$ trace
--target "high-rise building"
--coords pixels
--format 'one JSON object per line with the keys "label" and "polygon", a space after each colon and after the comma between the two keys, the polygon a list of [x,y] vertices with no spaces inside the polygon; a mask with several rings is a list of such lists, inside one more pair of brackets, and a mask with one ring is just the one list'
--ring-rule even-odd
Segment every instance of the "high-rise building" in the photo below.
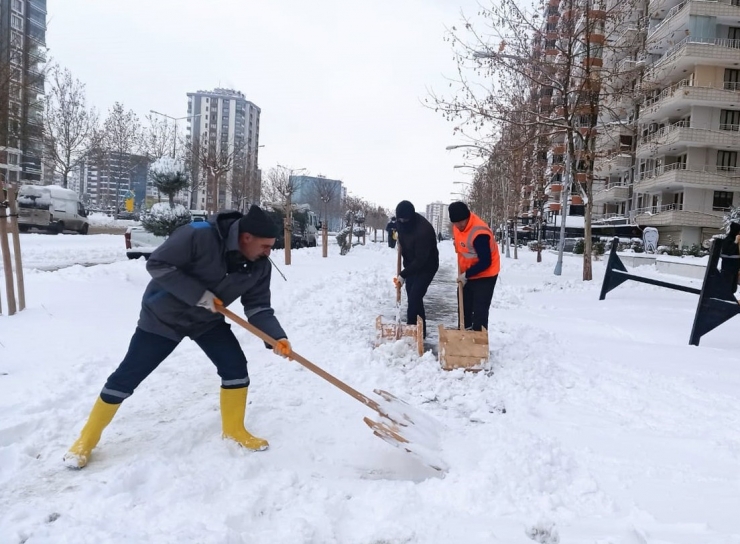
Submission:
{"label": "high-rise building", "polygon": [[42,156],[44,75],[39,65],[45,62],[46,0],[0,0],[0,173],[7,181],[38,184],[42,179]]}
{"label": "high-rise building", "polygon": [[450,233],[450,224],[448,210],[448,204],[443,203],[438,201],[427,205],[425,216],[427,220],[431,223],[434,228],[436,233],[446,235]]}
{"label": "high-rise building", "polygon": [[212,91],[199,91],[188,94],[188,122],[187,135],[190,151],[195,159],[192,174],[199,182],[198,189],[192,194],[191,208],[213,212],[224,209],[246,210],[252,203],[260,203],[261,179],[258,163],[260,108],[246,99],[244,94],[236,90],[218,88]]}

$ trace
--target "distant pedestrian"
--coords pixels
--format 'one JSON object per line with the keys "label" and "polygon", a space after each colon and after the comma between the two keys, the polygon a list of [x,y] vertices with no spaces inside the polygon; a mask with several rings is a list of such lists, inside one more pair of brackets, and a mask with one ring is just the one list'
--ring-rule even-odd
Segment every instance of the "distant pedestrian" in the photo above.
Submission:
{"label": "distant pedestrian", "polygon": [[460,325],[467,329],[478,331],[488,327],[489,312],[493,294],[500,269],[500,258],[499,249],[491,228],[479,217],[470,211],[464,202],[454,202],[449,205],[448,211],[453,227],[455,248],[458,258],[458,280],[463,286],[464,323]]}
{"label": "distant pedestrian", "polygon": [[721,246],[721,274],[732,289],[733,293],[737,291],[738,281],[738,275],[740,272],[740,224],[736,222],[731,222],[729,228],[728,233],[722,241]]}
{"label": "distant pedestrian", "polygon": [[396,247],[397,233],[397,227],[396,216],[392,216],[385,229],[388,234],[388,246],[392,249]]}
{"label": "distant pedestrian", "polygon": [[407,318],[407,324],[416,325],[418,315],[424,322],[424,337],[426,337],[427,327],[423,299],[439,267],[439,255],[434,228],[425,218],[416,212],[412,203],[404,200],[396,208],[396,214],[398,225],[398,240],[401,249],[403,268],[398,277],[394,278],[396,285],[405,285],[408,299]]}
{"label": "distant pedestrian", "polygon": [[441,242],[443,239],[442,233],[440,231],[437,236],[438,240],[438,242]]}

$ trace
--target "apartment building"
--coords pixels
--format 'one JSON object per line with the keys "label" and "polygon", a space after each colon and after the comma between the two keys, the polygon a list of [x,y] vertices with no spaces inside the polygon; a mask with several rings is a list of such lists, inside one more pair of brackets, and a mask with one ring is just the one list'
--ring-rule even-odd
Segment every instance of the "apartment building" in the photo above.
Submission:
{"label": "apartment building", "polygon": [[436,233],[445,236],[449,235],[451,231],[451,225],[449,219],[449,215],[448,211],[449,205],[438,201],[426,205],[425,213],[424,215],[434,228]]}
{"label": "apartment building", "polygon": [[625,92],[616,100],[628,105],[621,120],[605,127],[613,133],[609,140],[613,153],[604,155],[599,166],[604,175],[602,190],[595,195],[594,202],[599,205],[602,220],[630,222],[641,227],[657,227],[663,244],[675,243],[681,248],[704,242],[721,229],[723,217],[729,208],[740,205],[740,173],[737,156],[740,151],[740,0],[653,0],[644,5],[644,12],[638,7],[627,31],[638,37],[634,53],[616,58],[623,80],[634,84],[634,93]]}
{"label": "apartment building", "polygon": [[[214,163],[212,168],[204,169],[197,163],[193,175],[200,180],[199,189],[192,196],[191,209],[204,210],[214,212],[225,209],[246,210],[250,204],[259,203],[261,192],[261,178],[258,163],[260,108],[246,99],[244,94],[235,90],[218,88],[211,91],[199,91],[188,94],[188,121],[187,134],[188,144],[195,155],[210,157],[209,161]],[[230,167],[225,172],[219,173],[227,163]]]}
{"label": "apartment building", "polygon": [[78,191],[93,207],[120,211],[123,207],[125,200],[132,191],[135,196],[135,206],[140,207],[149,196],[153,198],[157,196],[150,188],[151,184],[148,178],[149,161],[147,157],[139,155],[123,153],[93,152],[87,158],[79,167],[74,175],[69,177],[69,188]]}
{"label": "apartment building", "polygon": [[0,183],[3,179],[13,183],[41,184],[43,148],[42,144],[44,79],[41,66],[46,62],[45,34],[46,30],[46,0],[0,0]]}
{"label": "apartment building", "polygon": [[740,3],[736,0],[659,0],[647,5],[650,21],[644,54],[648,64],[642,76],[643,101],[640,111],[636,151],[635,198],[632,217],[640,226],[657,226],[664,244],[669,236],[680,246],[699,244],[720,230],[723,216],[730,207],[740,205],[740,174],[737,157],[740,150]]}

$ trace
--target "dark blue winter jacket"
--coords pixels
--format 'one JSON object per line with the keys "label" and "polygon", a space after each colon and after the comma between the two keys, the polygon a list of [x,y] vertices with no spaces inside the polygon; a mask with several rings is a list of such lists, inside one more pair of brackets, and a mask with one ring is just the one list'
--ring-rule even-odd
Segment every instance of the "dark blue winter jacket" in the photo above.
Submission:
{"label": "dark blue winter jacket", "polygon": [[271,277],[271,263],[265,257],[253,262],[246,260],[238,250],[238,220],[242,215],[237,212],[220,213],[209,222],[197,222],[180,227],[160,246],[151,255],[146,266],[152,278],[144,293],[138,327],[145,331],[179,341],[186,337],[195,338],[224,320],[223,316],[196,305],[206,290],[210,290],[227,306],[240,297],[248,321],[275,339],[287,338],[271,307],[270,281]]}

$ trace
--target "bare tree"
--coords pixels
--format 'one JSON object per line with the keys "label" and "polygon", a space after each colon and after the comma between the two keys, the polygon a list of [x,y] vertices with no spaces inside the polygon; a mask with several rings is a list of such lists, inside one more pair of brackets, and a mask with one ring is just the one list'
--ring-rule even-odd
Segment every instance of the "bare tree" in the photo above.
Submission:
{"label": "bare tree", "polygon": [[141,149],[143,136],[140,122],[137,115],[131,110],[126,111],[122,103],[116,102],[109,110],[108,115],[103,125],[100,147],[104,169],[108,179],[108,189],[104,196],[111,205],[110,184],[114,179],[115,192],[113,202],[118,213],[120,209],[122,190],[121,185],[125,182],[126,190],[130,189],[131,181],[131,170],[137,166],[132,155]]}
{"label": "bare tree", "polygon": [[199,170],[198,176],[202,178],[200,186],[206,188],[206,207],[211,211],[215,212],[222,207],[227,205],[226,199],[221,200],[221,193],[222,189],[230,191],[234,186],[228,178],[228,173],[234,170],[236,166],[241,166],[235,170],[242,170],[241,165],[244,145],[235,145],[232,141],[225,145],[217,145],[216,139],[202,139],[199,143],[193,142],[193,150],[197,144],[199,147],[195,153]]}
{"label": "bare tree", "polygon": [[[545,176],[560,177],[561,199],[559,214],[563,217],[567,214],[568,203],[577,196],[585,202],[585,240],[583,280],[591,280],[591,219],[596,130],[604,97],[610,93],[621,93],[623,89],[606,89],[618,64],[604,67],[605,49],[613,51],[624,46],[619,38],[620,22],[635,13],[634,3],[629,0],[618,2],[611,0],[608,6],[601,0],[563,0],[540,5],[537,12],[526,11],[514,0],[501,0],[479,10],[482,26],[466,19],[463,32],[453,27],[448,37],[455,48],[458,67],[457,93],[451,100],[432,95],[433,106],[449,119],[457,122],[455,132],[491,130],[493,124],[502,133],[514,126],[525,128],[515,148],[525,144],[515,160],[526,161],[538,158],[545,141],[553,151]],[[528,172],[524,175],[535,175],[535,168]]]}
{"label": "bare tree", "polygon": [[178,135],[175,130],[175,125],[165,118],[150,113],[146,117],[147,125],[144,130],[143,141],[143,147],[144,151],[150,159],[157,159],[166,156],[177,158],[177,151]]}
{"label": "bare tree", "polygon": [[321,204],[323,215],[323,221],[328,222],[329,217],[329,213],[335,211],[336,205],[339,201],[340,197],[340,186],[336,181],[319,178],[314,180],[314,190]]}
{"label": "bare tree", "polygon": [[61,175],[63,187],[67,188],[69,174],[80,165],[94,145],[98,119],[95,110],[87,108],[84,83],[73,77],[70,71],[56,66],[51,71],[51,84],[47,95],[46,114],[44,119],[46,148],[55,167]]}

